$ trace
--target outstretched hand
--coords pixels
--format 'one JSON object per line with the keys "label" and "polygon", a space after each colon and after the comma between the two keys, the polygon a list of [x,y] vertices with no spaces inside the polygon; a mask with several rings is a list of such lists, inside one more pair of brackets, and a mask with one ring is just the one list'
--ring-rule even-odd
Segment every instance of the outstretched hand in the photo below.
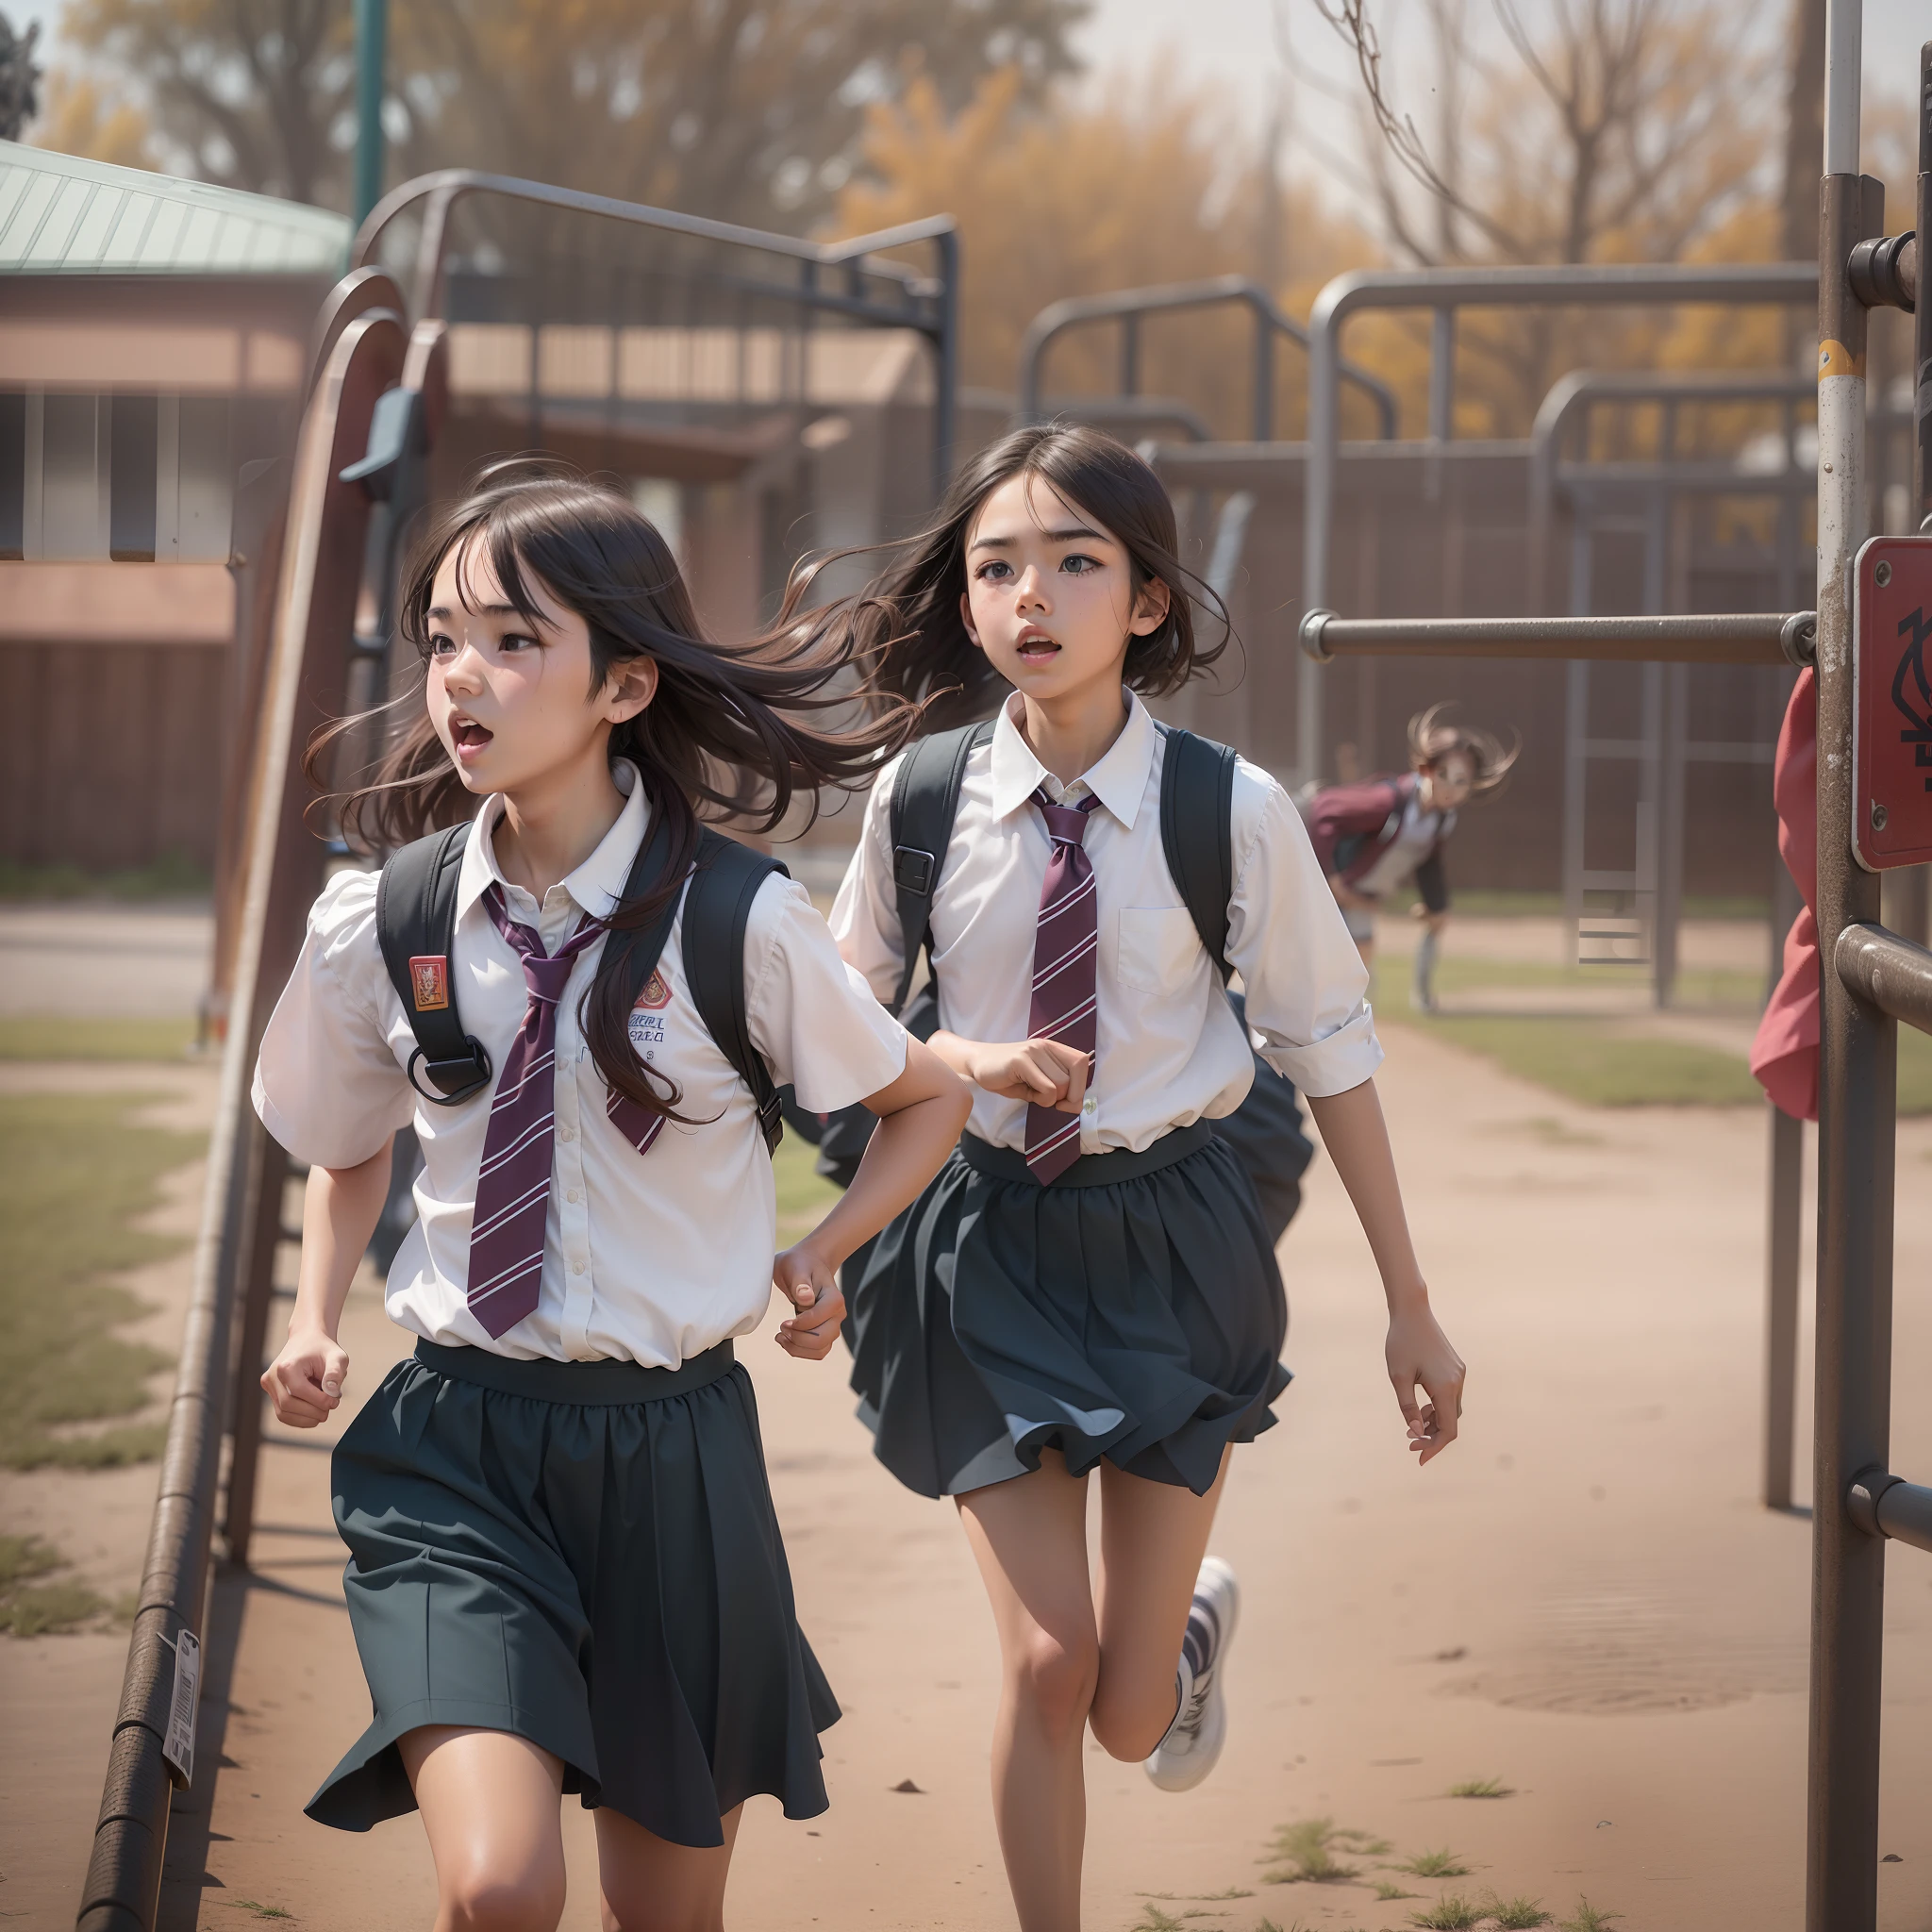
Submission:
{"label": "outstretched hand", "polygon": [[779,1324],[775,1338],[781,1348],[798,1359],[822,1360],[829,1353],[838,1337],[846,1309],[834,1265],[816,1251],[807,1240],[775,1256],[773,1282],[791,1304],[795,1313]]}
{"label": "outstretched hand", "polygon": [[[1387,1368],[1408,1429],[1409,1446],[1424,1465],[1457,1438],[1466,1367],[1424,1303],[1391,1314],[1386,1348]],[[1418,1386],[1428,1399],[1418,1403]]]}

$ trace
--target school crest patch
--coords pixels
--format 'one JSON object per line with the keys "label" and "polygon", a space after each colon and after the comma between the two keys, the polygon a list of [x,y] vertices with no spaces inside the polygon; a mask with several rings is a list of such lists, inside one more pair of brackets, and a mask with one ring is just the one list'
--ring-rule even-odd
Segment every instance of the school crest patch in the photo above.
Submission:
{"label": "school crest patch", "polygon": [[446,956],[411,956],[408,964],[415,1009],[419,1012],[448,1009],[450,1004],[448,986],[448,967]]}
{"label": "school crest patch", "polygon": [[655,1011],[664,1009],[672,1000],[672,991],[659,971],[654,969],[635,1004],[636,1008]]}

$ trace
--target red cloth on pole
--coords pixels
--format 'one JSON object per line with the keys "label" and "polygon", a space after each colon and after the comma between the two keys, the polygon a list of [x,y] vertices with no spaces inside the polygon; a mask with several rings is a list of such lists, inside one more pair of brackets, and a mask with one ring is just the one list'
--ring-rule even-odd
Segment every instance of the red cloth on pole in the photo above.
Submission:
{"label": "red cloth on pole", "polygon": [[1817,879],[1817,699],[1815,672],[1807,668],[1793,689],[1778,741],[1774,780],[1781,858],[1806,901],[1784,941],[1782,975],[1759,1023],[1750,1059],[1751,1071],[1773,1102],[1788,1115],[1815,1122],[1818,1118],[1822,993],[1816,915]]}

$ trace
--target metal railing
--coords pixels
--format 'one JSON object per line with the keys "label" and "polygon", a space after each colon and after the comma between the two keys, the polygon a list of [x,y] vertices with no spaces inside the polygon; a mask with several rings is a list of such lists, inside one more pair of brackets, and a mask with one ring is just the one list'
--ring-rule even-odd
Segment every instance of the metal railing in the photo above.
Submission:
{"label": "metal railing", "polygon": [[[955,453],[959,367],[958,231],[951,216],[932,217],[839,242],[822,243],[572,190],[470,170],[444,170],[402,184],[375,207],[353,241],[351,270],[372,264],[386,230],[406,211],[421,207],[422,222],[416,251],[409,309],[420,319],[442,314],[451,221],[458,205],[471,197],[489,196],[758,252],[795,265],[795,282],[736,282],[740,294],[767,296],[802,310],[839,315],[866,325],[908,327],[927,338],[935,357],[934,488],[941,494],[951,473]],[[936,255],[935,272],[926,275],[886,258],[886,251],[930,243]],[[882,300],[867,292],[868,282],[884,282],[891,299]]]}
{"label": "metal railing", "polygon": [[[1132,289],[1056,302],[1040,311],[1026,328],[1020,351],[1017,384],[1021,423],[1041,422],[1041,370],[1047,348],[1058,336],[1075,326],[1113,319],[1121,324],[1120,397],[1131,398],[1139,392],[1141,348],[1140,325],[1144,316],[1239,304],[1252,311],[1255,327],[1251,393],[1251,440],[1263,444],[1274,440],[1275,408],[1274,347],[1277,337],[1310,350],[1309,332],[1283,311],[1266,290],[1247,277],[1230,275],[1191,282]],[[1338,363],[1339,379],[1358,389],[1375,408],[1379,434],[1385,441],[1396,435],[1397,408],[1393,392],[1383,381],[1355,364]]]}
{"label": "metal railing", "polygon": [[[1804,304],[1814,297],[1819,271],[1811,263],[1774,263],[1710,268],[1611,264],[1356,272],[1326,284],[1314,304],[1309,325],[1308,479],[1305,506],[1304,608],[1320,609],[1331,602],[1330,571],[1341,449],[1340,395],[1342,333],[1348,321],[1360,313],[1424,309],[1433,313],[1428,436],[1445,445],[1453,431],[1455,319],[1461,308],[1652,306],[1691,303],[1745,306]],[[1297,682],[1296,782],[1322,776],[1324,688],[1320,660],[1304,655]]]}

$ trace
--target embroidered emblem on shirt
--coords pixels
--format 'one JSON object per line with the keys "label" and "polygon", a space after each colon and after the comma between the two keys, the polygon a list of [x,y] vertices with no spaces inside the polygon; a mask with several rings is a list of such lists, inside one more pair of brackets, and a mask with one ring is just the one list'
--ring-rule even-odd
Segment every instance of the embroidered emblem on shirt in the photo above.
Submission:
{"label": "embroidered emblem on shirt", "polygon": [[408,964],[415,1008],[418,1012],[447,1009],[449,1005],[447,956],[411,956]]}
{"label": "embroidered emblem on shirt", "polygon": [[659,971],[655,968],[635,1005],[637,1008],[659,1010],[668,1006],[672,998],[672,991]]}

